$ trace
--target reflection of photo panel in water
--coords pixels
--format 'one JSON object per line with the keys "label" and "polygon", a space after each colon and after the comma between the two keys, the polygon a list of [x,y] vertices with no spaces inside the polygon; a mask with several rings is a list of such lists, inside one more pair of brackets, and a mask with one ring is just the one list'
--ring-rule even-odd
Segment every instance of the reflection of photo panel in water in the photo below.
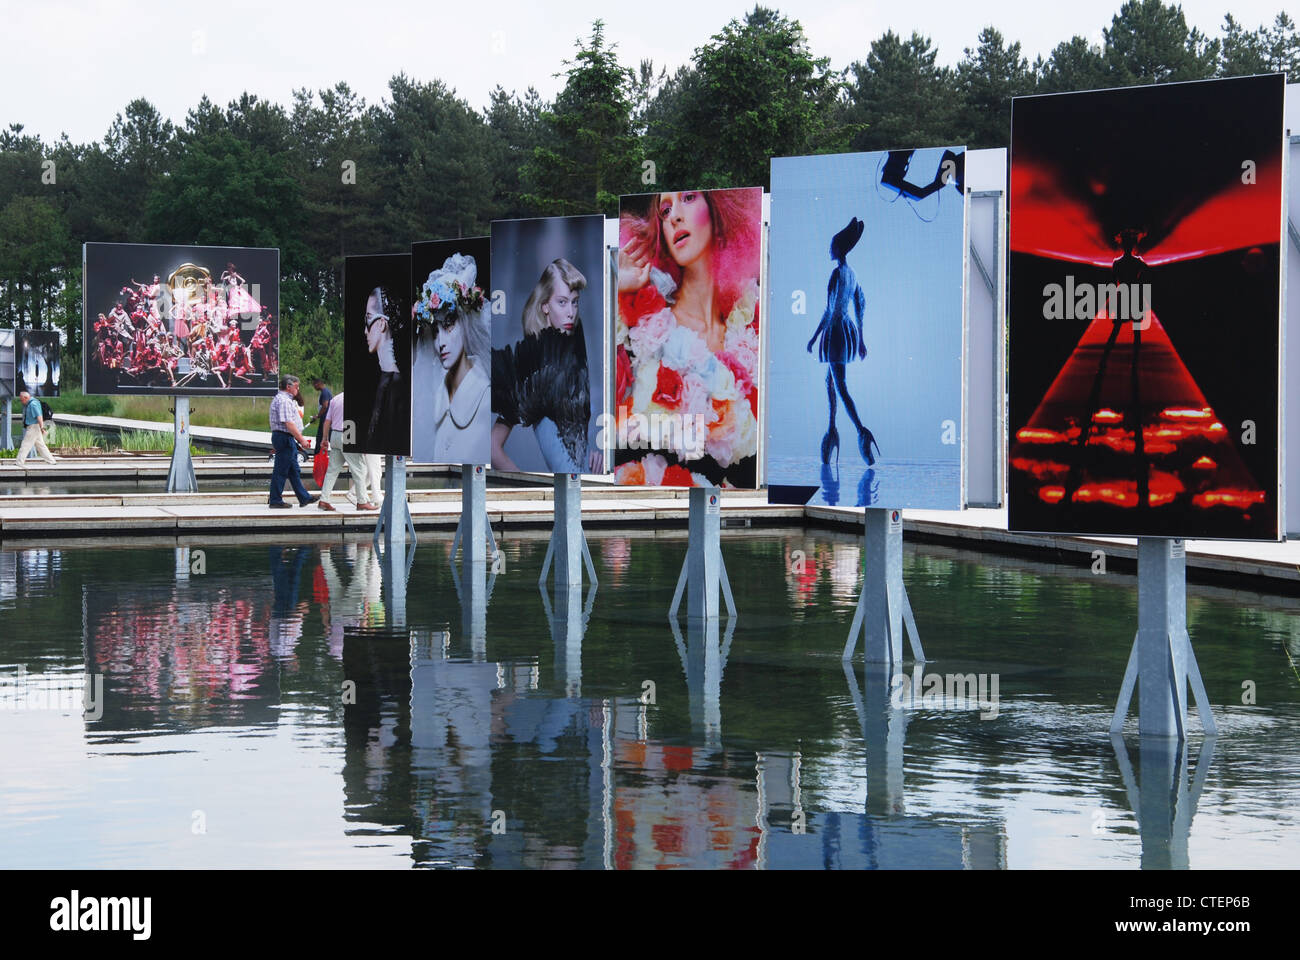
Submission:
{"label": "reflection of photo panel in water", "polygon": [[83,313],[83,376],[87,394],[128,394],[268,396],[276,391],[279,377],[279,253],[278,249],[140,244],[90,243],[84,244]]}
{"label": "reflection of photo panel in water", "polygon": [[1283,77],[1274,75],[1025,98],[1014,100],[1009,207],[1009,522],[1012,529],[1034,532],[1274,540],[1278,534],[1280,271],[1282,235]]}
{"label": "reflection of photo panel in water", "polygon": [[492,467],[499,469],[560,473],[603,473],[608,469],[601,445],[600,415],[605,409],[605,378],[606,360],[604,323],[606,260],[602,215],[496,221],[492,225],[493,286],[503,299],[504,311],[492,315]]}
{"label": "reflection of photo panel in water", "polygon": [[617,417],[616,482],[622,485],[757,487],[759,356],[759,291],[762,213],[761,187],[624,196],[620,201],[618,272],[618,313],[615,329],[615,393],[611,405]]}
{"label": "reflection of photo panel in water", "polygon": [[347,256],[344,266],[344,348],[345,382],[344,403],[345,431],[350,424],[355,442],[348,447],[367,454],[409,456],[411,452],[411,374],[411,258],[409,254]]}
{"label": "reflection of photo panel in water", "polygon": [[418,462],[446,464],[488,464],[490,457],[491,403],[491,285],[490,240],[487,236],[414,243],[411,255],[411,292],[414,304],[411,337],[411,394],[412,458]]}
{"label": "reflection of photo panel in water", "polygon": [[959,509],[962,505],[963,409],[962,402],[966,203],[960,187],[966,148],[952,147],[772,159],[770,248],[771,318],[767,421],[766,472],[770,501],[919,509]]}

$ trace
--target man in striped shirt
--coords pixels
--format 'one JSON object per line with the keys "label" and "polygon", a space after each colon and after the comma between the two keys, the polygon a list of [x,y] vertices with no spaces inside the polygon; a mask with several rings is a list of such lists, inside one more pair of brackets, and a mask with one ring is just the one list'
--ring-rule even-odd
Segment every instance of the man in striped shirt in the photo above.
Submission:
{"label": "man in striped shirt", "polygon": [[299,470],[298,451],[309,452],[312,447],[302,434],[301,412],[297,398],[300,387],[298,377],[287,375],[280,381],[280,389],[271,402],[269,416],[275,460],[269,502],[270,508],[287,509],[290,505],[283,500],[284,483],[289,482],[302,507],[320,500],[318,496],[312,496],[303,485]]}

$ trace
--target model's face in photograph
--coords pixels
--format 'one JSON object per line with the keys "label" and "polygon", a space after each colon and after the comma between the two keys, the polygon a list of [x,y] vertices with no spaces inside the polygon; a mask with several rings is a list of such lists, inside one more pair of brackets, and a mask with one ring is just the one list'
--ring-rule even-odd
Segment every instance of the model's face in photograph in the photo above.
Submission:
{"label": "model's face in photograph", "polygon": [[541,304],[541,310],[549,326],[567,334],[572,332],[578,316],[579,294],[571,290],[567,285],[562,282],[557,284],[550,298]]}
{"label": "model's face in photograph", "polygon": [[377,351],[388,331],[387,320],[383,313],[382,298],[377,287],[369,297],[366,304],[365,325],[367,340],[370,352],[373,353]]}
{"label": "model's face in photograph", "polygon": [[696,261],[709,247],[712,241],[712,224],[709,207],[702,192],[668,193],[661,195],[658,211],[659,220],[665,243],[674,261],[683,268]]}
{"label": "model's face in photograph", "polygon": [[457,315],[440,315],[436,327],[435,344],[439,354],[441,364],[446,369],[450,369],[458,363],[465,350],[464,331]]}

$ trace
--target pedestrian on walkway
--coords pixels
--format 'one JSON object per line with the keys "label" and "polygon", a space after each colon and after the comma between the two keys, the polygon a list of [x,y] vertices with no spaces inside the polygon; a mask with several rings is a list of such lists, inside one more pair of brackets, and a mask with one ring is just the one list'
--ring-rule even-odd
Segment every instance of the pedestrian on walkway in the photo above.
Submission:
{"label": "pedestrian on walkway", "polygon": [[302,432],[301,410],[298,400],[300,382],[297,377],[286,375],[280,380],[280,389],[271,402],[269,416],[275,460],[268,505],[273,508],[285,509],[290,506],[283,499],[284,484],[289,482],[302,507],[319,500],[319,496],[312,496],[303,485],[299,469],[298,452],[309,452],[312,448]]}
{"label": "pedestrian on walkway", "polygon": [[[310,422],[317,424],[315,451],[324,449],[328,434],[325,422],[329,408],[334,396],[323,378],[318,376],[311,381],[318,394],[318,409]],[[341,420],[335,423],[341,424]]]}
{"label": "pedestrian on walkway", "polygon": [[34,397],[25,390],[18,394],[24,408],[24,433],[16,459],[17,465],[22,466],[34,448],[41,459],[48,464],[57,463],[56,459],[51,453],[45,441],[45,434],[48,428],[44,418],[42,401]]}
{"label": "pedestrian on walkway", "polygon": [[331,399],[322,424],[325,435],[322,448],[328,451],[329,462],[321,489],[320,510],[335,511],[331,499],[335,483],[345,460],[348,465],[358,511],[369,511],[378,509],[378,491],[370,489],[369,478],[369,466],[360,452],[347,449],[345,444],[344,395],[341,391]]}

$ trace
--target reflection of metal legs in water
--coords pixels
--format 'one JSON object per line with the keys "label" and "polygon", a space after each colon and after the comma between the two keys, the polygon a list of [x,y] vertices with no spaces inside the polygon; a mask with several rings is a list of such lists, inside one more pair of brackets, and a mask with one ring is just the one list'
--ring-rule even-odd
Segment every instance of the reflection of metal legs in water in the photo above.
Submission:
{"label": "reflection of metal legs in water", "polygon": [[1141,865],[1142,869],[1185,869],[1189,868],[1188,845],[1191,825],[1206,782],[1216,739],[1213,735],[1207,736],[1201,744],[1190,786],[1188,780],[1188,751],[1186,741],[1160,737],[1140,737],[1139,742],[1140,782],[1135,778],[1126,743],[1119,734],[1112,734],[1111,738],[1131,809],[1137,819],[1142,846]]}
{"label": "reflection of metal legs in water", "polygon": [[486,611],[494,587],[496,576],[494,571],[489,578],[486,563],[465,562],[463,572],[452,562],[451,567],[454,585],[462,610],[463,634],[469,639],[473,658],[478,662],[486,658]]}
{"label": "reflection of metal legs in water", "polygon": [[703,739],[705,746],[715,750],[720,745],[721,735],[720,687],[736,624],[735,618],[729,619],[725,633],[719,639],[720,627],[718,617],[708,618],[688,618],[687,642],[683,643],[680,628],[675,618],[670,620],[675,642],[687,681],[689,709],[693,735]]}
{"label": "reflection of metal legs in water", "polygon": [[895,816],[904,813],[903,751],[907,721],[906,711],[896,706],[893,701],[894,677],[904,677],[888,664],[868,663],[864,664],[864,687],[860,689],[849,661],[843,661],[842,665],[866,747],[867,813],[878,816]]}
{"label": "reflection of metal legs in water", "polygon": [[554,608],[545,583],[538,585],[554,642],[556,681],[563,686],[565,697],[577,697],[581,695],[581,663],[582,643],[594,603],[597,587],[593,581],[583,604],[581,583],[566,586],[556,585]]}

